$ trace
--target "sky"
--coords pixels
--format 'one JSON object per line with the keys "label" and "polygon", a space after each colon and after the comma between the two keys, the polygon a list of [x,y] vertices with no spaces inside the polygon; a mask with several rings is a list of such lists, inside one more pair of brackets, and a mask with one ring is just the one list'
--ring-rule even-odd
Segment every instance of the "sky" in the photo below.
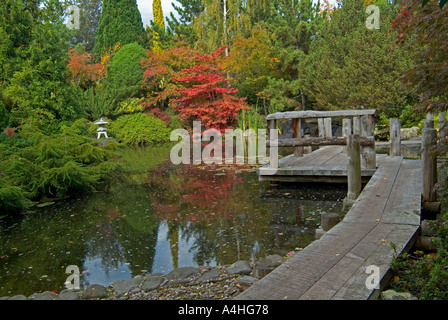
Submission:
{"label": "sky", "polygon": [[[150,21],[153,20],[152,4],[153,0],[137,0],[137,3],[142,16],[143,24],[145,28],[147,26],[145,25],[150,25]],[[162,9],[165,17],[169,16],[171,12],[176,13],[171,4],[173,2],[179,5],[180,5],[177,1],[173,0],[162,0]],[[330,0],[330,2],[336,2],[336,0]],[[317,2],[317,0],[313,1]]]}
{"label": "sky", "polygon": [[[154,2],[151,0],[137,0],[137,2],[142,18],[144,27],[146,27],[146,25],[150,25],[150,21],[153,20],[152,3]],[[177,4],[177,5],[181,5],[176,1],[168,0],[163,0],[161,1],[162,5],[162,9],[165,17],[169,16],[170,12],[172,12],[176,13],[171,4],[173,2]]]}

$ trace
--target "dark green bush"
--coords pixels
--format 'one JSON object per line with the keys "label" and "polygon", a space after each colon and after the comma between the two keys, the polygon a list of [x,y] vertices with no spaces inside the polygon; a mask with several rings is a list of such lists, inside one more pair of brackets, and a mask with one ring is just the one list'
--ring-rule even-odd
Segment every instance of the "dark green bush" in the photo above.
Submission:
{"label": "dark green bush", "polygon": [[[140,64],[142,59],[147,57],[145,49],[137,43],[132,43],[124,46],[118,51],[112,59],[104,84],[104,95],[107,102],[111,104],[111,109],[115,111],[120,108],[120,103],[127,99],[140,97],[143,93],[142,85],[143,79],[143,70]],[[104,114],[101,116],[108,116],[111,114]]]}
{"label": "dark green bush", "polygon": [[94,189],[99,182],[106,180],[117,167],[115,159],[115,151],[118,147],[117,143],[111,142],[103,147],[98,147],[97,142],[89,137],[87,125],[89,121],[81,119],[70,125],[61,125],[59,131],[51,135],[44,133],[38,121],[24,121],[23,126],[13,138],[0,136],[0,195],[0,211],[9,213],[29,208],[33,201],[39,201],[51,198],[60,198],[74,192],[82,192]]}
{"label": "dark green bush", "polygon": [[120,142],[133,146],[151,144],[165,142],[169,141],[170,129],[167,128],[166,123],[161,120],[154,118],[153,116],[142,113],[137,113],[135,114],[127,115],[119,117],[117,120],[112,122],[109,126],[108,133]]}

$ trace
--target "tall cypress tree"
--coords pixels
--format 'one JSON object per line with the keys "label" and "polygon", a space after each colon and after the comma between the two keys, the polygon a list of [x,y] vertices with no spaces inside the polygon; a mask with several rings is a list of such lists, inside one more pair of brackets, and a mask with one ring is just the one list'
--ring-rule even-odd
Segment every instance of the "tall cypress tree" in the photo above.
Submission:
{"label": "tall cypress tree", "polygon": [[137,0],[103,0],[103,8],[97,32],[94,49],[94,52],[101,54],[103,50],[111,47],[118,43],[123,45],[135,42],[142,44],[145,42],[145,34],[142,19],[137,4]]}
{"label": "tall cypress tree", "polygon": [[161,2],[161,0],[154,0],[153,3],[153,7],[154,23],[155,23],[160,27],[164,29],[165,29],[165,25],[163,12]]}

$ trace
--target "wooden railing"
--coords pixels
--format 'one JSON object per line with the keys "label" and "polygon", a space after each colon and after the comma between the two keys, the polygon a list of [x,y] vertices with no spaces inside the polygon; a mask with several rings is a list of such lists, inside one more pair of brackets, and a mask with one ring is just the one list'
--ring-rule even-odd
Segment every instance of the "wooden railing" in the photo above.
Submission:
{"label": "wooden railing", "polygon": [[[275,142],[268,140],[267,143],[268,148],[274,145],[278,147],[294,147],[294,155],[299,157],[303,156],[303,147],[318,146],[331,146],[338,145],[345,146],[344,150],[347,152],[348,162],[347,181],[348,179],[348,189],[347,198],[354,201],[359,195],[362,189],[361,180],[361,165],[369,169],[376,169],[376,157],[374,131],[375,127],[375,118],[376,110],[342,110],[340,111],[300,111],[286,112],[271,114],[266,117],[268,129],[276,129],[278,120],[288,119],[292,119],[293,123],[293,137],[279,140]],[[319,135],[318,137],[303,137],[301,127],[301,119],[313,119],[317,119]],[[332,118],[343,118],[342,137],[332,137]]]}
{"label": "wooden railing", "polygon": [[[293,123],[293,138],[279,140],[278,147],[294,147],[294,152],[295,156],[303,156],[303,147],[312,146],[347,145],[347,138],[350,134],[359,135],[362,148],[362,160],[364,167],[373,169],[376,168],[375,142],[374,135],[376,110],[371,109],[367,110],[351,110],[329,111],[300,111],[284,112],[271,114],[266,117],[268,129],[275,129],[277,120],[292,119]],[[302,134],[301,119],[317,119],[319,137],[314,137],[304,138]],[[342,127],[343,137],[332,137],[332,118],[344,118]]]}

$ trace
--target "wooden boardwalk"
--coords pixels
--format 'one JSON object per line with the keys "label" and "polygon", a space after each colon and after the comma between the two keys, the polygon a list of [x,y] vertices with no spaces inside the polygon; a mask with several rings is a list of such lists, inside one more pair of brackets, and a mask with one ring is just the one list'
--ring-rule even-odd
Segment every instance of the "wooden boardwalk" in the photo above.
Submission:
{"label": "wooden boardwalk", "polygon": [[[376,298],[388,281],[389,266],[394,256],[410,249],[420,229],[422,173],[420,160],[405,160],[401,157],[382,156],[378,162],[378,169],[373,172],[371,178],[343,220],[330,230],[320,239],[315,241],[235,298],[239,300],[282,300],[286,299],[303,300],[327,300],[336,299],[363,300]],[[370,281],[371,274],[366,272],[368,266],[379,267],[379,289],[369,289],[366,283]],[[319,157],[325,165],[324,157],[329,158],[324,151],[291,161],[308,161],[314,165]],[[334,160],[339,156],[336,151],[334,157],[326,161]],[[302,174],[307,170],[306,166],[301,166]],[[341,163],[341,177],[344,169]]]}
{"label": "wooden boardwalk", "polygon": [[[268,167],[263,167],[258,169],[259,181],[266,181],[293,182],[319,182],[342,183],[347,182],[347,167],[348,163],[347,154],[342,146],[325,146],[311,153],[298,157],[293,154],[287,156],[283,158],[279,159],[278,168],[275,175],[270,174]],[[374,174],[377,169],[369,169],[364,166],[361,169],[361,175],[363,182],[367,182]],[[383,162],[387,155],[383,154],[376,154],[376,164],[378,165]]]}

